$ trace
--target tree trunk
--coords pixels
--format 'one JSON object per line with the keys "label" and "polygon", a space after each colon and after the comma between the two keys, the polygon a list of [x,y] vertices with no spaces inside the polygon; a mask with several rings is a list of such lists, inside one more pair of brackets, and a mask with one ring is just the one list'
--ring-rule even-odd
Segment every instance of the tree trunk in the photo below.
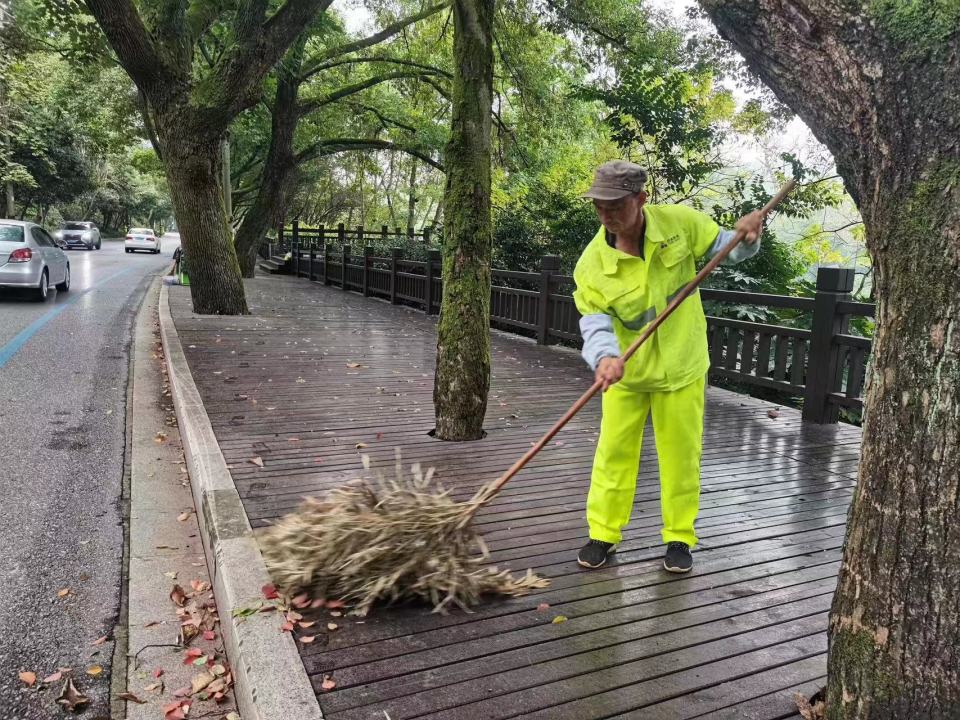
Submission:
{"label": "tree trunk", "polygon": [[415,213],[417,200],[416,191],[417,159],[414,157],[410,157],[411,165],[408,186],[408,209],[407,228],[415,227]]}
{"label": "tree trunk", "polygon": [[492,28],[495,0],[454,0],[454,77],[452,87],[452,117],[451,136],[445,153],[446,181],[444,200],[446,208],[446,231],[443,246],[443,297],[439,324],[434,398],[436,418],[436,437],[447,440],[474,440],[482,437],[490,379],[490,339],[489,335],[491,238],[491,114],[493,66]]}
{"label": "tree trunk", "polygon": [[960,12],[951,4],[877,1],[867,4],[822,0],[701,0],[724,36],[731,40],[779,97],[797,111],[835,155],[838,168],[863,215],[874,268],[877,320],[867,390],[858,484],[848,518],[843,564],[830,618],[827,709],[829,720],[944,720],[960,717],[960,324],[960,103],[955,89],[960,83]]}
{"label": "tree trunk", "polygon": [[263,167],[257,194],[237,232],[235,243],[243,277],[254,278],[258,249],[267,231],[283,221],[297,180],[297,162],[294,150],[294,138],[297,126],[299,111],[297,101],[301,82],[299,78],[306,34],[299,37],[277,68],[277,87],[271,115],[271,137],[267,155]]}
{"label": "tree trunk", "polygon": [[182,122],[160,122],[158,126],[172,202],[183,248],[187,258],[194,312],[201,314],[217,314],[232,315],[248,313],[238,262],[226,216],[220,182],[222,137],[220,133],[206,138],[197,128]]}

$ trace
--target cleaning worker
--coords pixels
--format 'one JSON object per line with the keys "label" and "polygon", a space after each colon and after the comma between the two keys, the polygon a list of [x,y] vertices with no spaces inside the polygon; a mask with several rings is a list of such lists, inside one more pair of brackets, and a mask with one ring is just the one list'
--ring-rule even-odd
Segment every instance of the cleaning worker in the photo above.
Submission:
{"label": "cleaning worker", "polygon": [[[592,186],[582,197],[592,199],[602,227],[579,258],[574,274],[584,357],[603,385],[602,420],[587,502],[589,541],[578,553],[578,564],[588,568],[600,568],[621,540],[621,531],[630,518],[638,475],[643,430],[649,412],[652,421],[659,460],[661,491],[662,538],[666,546],[664,568],[671,572],[689,572],[693,565],[691,549],[698,541],[693,526],[699,510],[700,466],[706,377],[709,366],[706,320],[697,291],[687,298],[625,364],[619,356],[640,333],[696,275],[695,258],[715,255],[735,234],[721,229],[710,217],[683,205],[647,205],[646,172],[634,163],[614,159],[597,168]],[[764,218],[756,211],[743,216],[735,226],[746,233],[743,241],[724,261],[732,264],[756,255]]]}

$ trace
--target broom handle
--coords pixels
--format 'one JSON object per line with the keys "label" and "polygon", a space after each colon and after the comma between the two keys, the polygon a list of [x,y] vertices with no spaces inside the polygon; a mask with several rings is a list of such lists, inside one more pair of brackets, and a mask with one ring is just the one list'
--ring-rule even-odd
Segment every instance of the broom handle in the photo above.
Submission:
{"label": "broom handle", "polygon": [[[468,514],[468,519],[485,503],[497,495],[507,482],[519,472],[577,413],[602,387],[602,381],[595,381],[591,386],[541,438],[494,483],[484,495],[480,502],[473,506]],[[689,296],[712,271],[716,268],[743,239],[745,233],[738,230],[733,239],[712,258],[695,277],[646,328],[641,334],[621,356],[625,363],[679,305],[683,300]],[[761,210],[761,214],[765,217],[792,191],[796,184],[796,180],[790,180],[781,189]]]}

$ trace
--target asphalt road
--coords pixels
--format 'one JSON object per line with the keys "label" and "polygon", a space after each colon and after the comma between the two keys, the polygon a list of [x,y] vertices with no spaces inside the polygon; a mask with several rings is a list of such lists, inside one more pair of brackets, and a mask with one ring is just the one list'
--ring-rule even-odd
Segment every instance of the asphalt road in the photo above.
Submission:
{"label": "asphalt road", "polygon": [[[123,549],[122,489],[129,354],[135,313],[153,276],[168,270],[178,237],[167,235],[160,255],[124,253],[121,241],[104,241],[101,251],[69,251],[73,285],[68,293],[53,292],[44,305],[5,290],[0,295],[0,568],[0,720],[36,720],[68,716],[55,702],[62,682],[43,690],[41,680],[63,667],[72,668],[76,684],[93,702],[82,716],[91,720],[108,717],[113,631],[119,611]],[[36,673],[37,683],[30,689],[17,676],[22,670]],[[93,644],[104,635],[111,639],[98,645]]]}

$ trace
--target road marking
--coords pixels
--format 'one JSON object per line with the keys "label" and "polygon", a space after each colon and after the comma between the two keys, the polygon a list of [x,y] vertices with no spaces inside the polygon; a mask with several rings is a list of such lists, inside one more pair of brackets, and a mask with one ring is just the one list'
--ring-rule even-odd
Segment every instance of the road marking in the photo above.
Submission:
{"label": "road marking", "polygon": [[130,267],[126,269],[113,274],[95,283],[86,289],[78,293],[72,293],[69,300],[53,308],[30,324],[0,348],[0,370],[22,348],[24,344],[46,324],[60,314],[87,293],[109,281],[137,269],[136,267]]}

